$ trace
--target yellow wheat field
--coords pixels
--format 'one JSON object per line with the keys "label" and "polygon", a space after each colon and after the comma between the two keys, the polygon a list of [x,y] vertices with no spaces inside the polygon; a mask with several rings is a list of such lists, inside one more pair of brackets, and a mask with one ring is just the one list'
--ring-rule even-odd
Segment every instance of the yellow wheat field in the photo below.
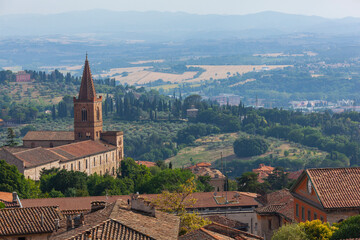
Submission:
{"label": "yellow wheat field", "polygon": [[181,74],[163,73],[150,71],[150,67],[139,67],[117,68],[110,69],[110,71],[96,76],[104,78],[108,77],[110,78],[114,78],[122,84],[126,83],[131,85],[134,84],[144,84],[155,81],[161,79],[165,82],[176,83],[182,83],[186,82],[191,83],[204,81],[211,80],[216,80],[225,79],[233,75],[242,74],[253,71],[268,70],[287,67],[292,65],[190,65],[187,67],[200,67],[206,70],[199,76],[195,78],[196,72],[185,72]]}

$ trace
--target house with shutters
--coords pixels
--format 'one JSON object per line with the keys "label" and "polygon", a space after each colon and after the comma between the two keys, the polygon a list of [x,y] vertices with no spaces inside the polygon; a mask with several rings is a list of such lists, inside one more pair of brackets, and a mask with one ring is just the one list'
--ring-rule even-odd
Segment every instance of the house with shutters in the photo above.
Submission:
{"label": "house with shutters", "polygon": [[360,167],[351,167],[349,168],[330,168],[308,169],[302,172],[302,173],[290,190],[290,192],[294,198],[294,219],[298,222],[310,221],[315,219],[319,219],[324,222],[335,223],[339,222],[351,216],[360,214]]}

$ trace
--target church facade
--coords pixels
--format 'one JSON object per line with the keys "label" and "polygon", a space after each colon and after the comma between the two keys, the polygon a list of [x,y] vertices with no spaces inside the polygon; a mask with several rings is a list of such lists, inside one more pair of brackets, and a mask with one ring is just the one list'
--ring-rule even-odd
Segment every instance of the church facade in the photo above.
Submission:
{"label": "church facade", "polygon": [[29,131],[23,139],[23,146],[19,147],[4,147],[0,149],[0,159],[4,159],[8,163],[16,166],[20,172],[24,174],[27,179],[39,180],[40,176],[40,172],[43,168],[48,169],[55,167],[62,169],[85,172],[89,175],[95,173],[102,175],[106,173],[112,175],[116,175],[116,171],[119,167],[121,161],[124,157],[123,146],[123,132],[119,131],[103,131],[102,110],[102,97],[97,97],[94,85],[88,60],[86,55],[85,64],[78,98],[74,97],[74,132],[56,131]]}

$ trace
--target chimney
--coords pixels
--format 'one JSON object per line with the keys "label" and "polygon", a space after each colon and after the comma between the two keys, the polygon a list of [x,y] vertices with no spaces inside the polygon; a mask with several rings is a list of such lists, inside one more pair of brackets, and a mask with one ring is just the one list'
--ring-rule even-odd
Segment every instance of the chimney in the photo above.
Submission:
{"label": "chimney", "polygon": [[17,198],[18,198],[17,192],[13,192],[12,194],[13,198],[12,202],[13,200],[13,203],[15,203],[17,202]]}
{"label": "chimney", "polygon": [[71,216],[67,216],[66,224],[67,226],[67,231],[71,230],[72,228],[73,230],[73,222]]}
{"label": "chimney", "polygon": [[44,225],[44,215],[45,214],[41,213],[41,227],[45,226]]}
{"label": "chimney", "polygon": [[95,201],[91,202],[91,212],[94,212],[105,208],[106,206],[106,202],[104,201]]}
{"label": "chimney", "polygon": [[155,208],[151,202],[147,201],[146,201],[137,194],[133,194],[131,198],[131,210],[133,210],[138,211],[150,216],[155,217]]}
{"label": "chimney", "polygon": [[60,220],[59,219],[55,219],[55,227],[56,233],[60,227]]}

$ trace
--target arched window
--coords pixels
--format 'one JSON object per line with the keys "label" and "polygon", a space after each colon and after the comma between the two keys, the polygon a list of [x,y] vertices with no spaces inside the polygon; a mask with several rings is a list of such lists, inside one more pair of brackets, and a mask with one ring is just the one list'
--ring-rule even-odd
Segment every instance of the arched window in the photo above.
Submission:
{"label": "arched window", "polygon": [[99,122],[100,118],[100,112],[99,107],[97,107],[96,112],[97,119]]}
{"label": "arched window", "polygon": [[84,107],[81,111],[81,120],[83,121],[87,121],[87,111]]}

